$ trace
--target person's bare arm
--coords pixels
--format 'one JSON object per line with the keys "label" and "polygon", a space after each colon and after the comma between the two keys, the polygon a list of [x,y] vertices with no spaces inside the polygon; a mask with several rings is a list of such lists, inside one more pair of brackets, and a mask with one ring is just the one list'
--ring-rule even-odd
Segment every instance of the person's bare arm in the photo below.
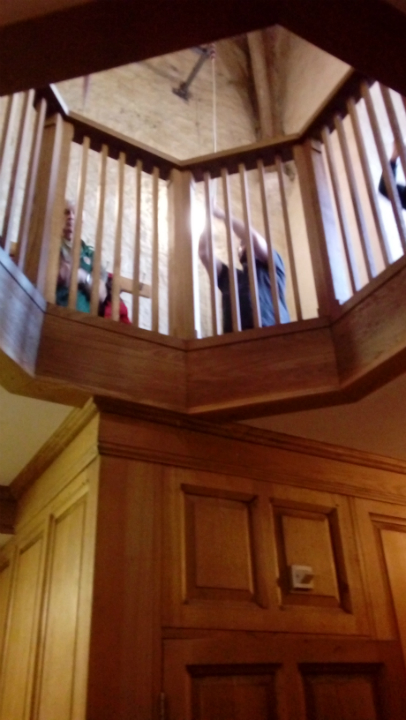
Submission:
{"label": "person's bare arm", "polygon": [[[260,261],[266,263],[268,260],[268,248],[264,237],[258,233],[255,229],[251,228],[251,233],[254,255]],[[232,217],[232,228],[234,232],[241,241],[241,245],[245,250],[249,242],[249,235],[244,223]],[[224,221],[226,218],[224,211],[216,205],[213,209],[213,213],[215,217]]]}
{"label": "person's bare arm", "polygon": [[400,154],[399,151],[396,141],[393,143],[392,152],[390,158],[390,162],[396,162]]}
{"label": "person's bare arm", "polygon": [[[92,284],[93,280],[91,273],[87,273],[84,269],[80,268],[78,271],[78,284],[80,284],[85,288],[90,298],[92,288]],[[99,282],[99,301],[104,303],[107,293],[106,284],[102,278]]]}
{"label": "person's bare arm", "polygon": [[[203,231],[200,237],[199,244],[199,255],[200,259],[208,272],[210,274],[210,253],[208,231],[207,233],[207,226]],[[221,270],[222,264],[220,260],[216,256],[215,260],[217,277],[219,276]]]}

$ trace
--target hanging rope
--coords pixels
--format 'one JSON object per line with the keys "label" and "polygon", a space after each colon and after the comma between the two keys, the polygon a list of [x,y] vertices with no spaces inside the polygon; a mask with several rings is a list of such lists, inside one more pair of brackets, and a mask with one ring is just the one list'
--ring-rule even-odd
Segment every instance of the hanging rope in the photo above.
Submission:
{"label": "hanging rope", "polygon": [[[213,42],[210,46],[210,53],[212,73],[212,123],[213,145],[213,152],[217,153],[218,148],[217,137],[217,97],[216,74],[216,54],[215,45]],[[212,197],[212,203],[216,204],[217,184],[216,180],[212,180],[212,189],[211,193]]]}
{"label": "hanging rope", "polygon": [[216,55],[215,46],[213,42],[210,47],[210,53],[212,72],[212,117],[213,139],[213,149],[214,153],[217,153],[217,99],[216,76]]}
{"label": "hanging rope", "polygon": [[83,84],[82,105],[82,113],[85,110],[89,92],[90,86],[90,75],[87,75],[83,77]]}

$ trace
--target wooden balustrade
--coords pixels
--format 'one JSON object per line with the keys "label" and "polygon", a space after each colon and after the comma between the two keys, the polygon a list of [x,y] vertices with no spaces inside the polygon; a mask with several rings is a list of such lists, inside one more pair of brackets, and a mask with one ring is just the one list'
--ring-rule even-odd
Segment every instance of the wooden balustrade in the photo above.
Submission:
{"label": "wooden balustrade", "polygon": [[[69,111],[55,89],[32,93],[7,98],[0,144],[0,212],[1,244],[50,303],[55,301],[64,200],[75,185],[76,216],[72,249],[68,308],[77,308],[78,280],[83,240],[94,248],[88,309],[92,315],[99,315],[99,288],[108,270],[112,274],[110,318],[120,320],[121,292],[131,295],[125,298],[133,326],[185,337],[222,334],[216,259],[225,259],[229,269],[229,299],[232,331],[237,332],[244,326],[239,288],[241,272],[236,252],[235,229],[244,234],[253,329],[264,325],[256,264],[256,231],[263,237],[275,325],[287,321],[281,267],[285,269],[287,303],[291,321],[331,314],[397,258],[406,249],[406,228],[394,176],[388,161],[388,138],[382,133],[382,112],[386,113],[394,140],[398,143],[401,165],[406,175],[405,112],[390,90],[380,85],[381,101],[369,80],[350,72],[339,88],[299,134],[181,162]],[[198,272],[194,208],[200,201],[205,215],[208,247],[208,273]],[[224,209],[224,224],[212,220],[215,179],[220,178],[218,204]],[[388,205],[376,191],[382,173],[394,220],[388,220]],[[397,227],[398,238],[393,238],[393,224]],[[166,290],[169,297],[166,320]]]}

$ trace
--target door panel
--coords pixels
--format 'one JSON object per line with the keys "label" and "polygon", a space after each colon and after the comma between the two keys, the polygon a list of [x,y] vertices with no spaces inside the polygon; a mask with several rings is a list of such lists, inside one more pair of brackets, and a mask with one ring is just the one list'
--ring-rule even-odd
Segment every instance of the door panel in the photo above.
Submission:
{"label": "door panel", "polygon": [[164,642],[164,686],[169,720],[403,720],[406,703],[404,672],[399,642],[379,642],[368,640],[298,638],[294,635],[261,633],[210,633],[210,636],[197,639],[169,639]]}
{"label": "door panel", "polygon": [[252,720],[272,720],[277,718],[275,691],[275,671],[271,668],[258,668],[247,666],[209,666],[205,668],[198,667],[193,670],[192,684],[192,704],[194,720],[244,720],[248,718]]}
{"label": "door panel", "polygon": [[335,669],[327,667],[318,669],[317,667],[313,668],[312,672],[304,671],[304,679],[307,720],[378,720],[382,719],[379,677],[381,666],[373,666],[362,668],[355,666],[350,667],[344,666]]}

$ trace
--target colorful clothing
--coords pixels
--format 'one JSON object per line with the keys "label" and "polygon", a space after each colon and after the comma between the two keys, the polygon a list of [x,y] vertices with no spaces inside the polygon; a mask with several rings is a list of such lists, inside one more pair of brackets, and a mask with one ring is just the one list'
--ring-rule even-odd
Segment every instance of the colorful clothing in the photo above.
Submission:
{"label": "colorful clothing", "polygon": [[[79,269],[83,269],[87,273],[92,273],[94,256],[94,249],[89,246],[81,240],[81,251],[80,256]],[[90,312],[90,294],[88,288],[79,283],[77,293],[76,309],[83,312]],[[56,304],[67,308],[69,296],[69,287],[61,284],[57,286],[56,297]],[[62,240],[61,251],[61,259],[68,263],[71,263],[71,248]]]}

